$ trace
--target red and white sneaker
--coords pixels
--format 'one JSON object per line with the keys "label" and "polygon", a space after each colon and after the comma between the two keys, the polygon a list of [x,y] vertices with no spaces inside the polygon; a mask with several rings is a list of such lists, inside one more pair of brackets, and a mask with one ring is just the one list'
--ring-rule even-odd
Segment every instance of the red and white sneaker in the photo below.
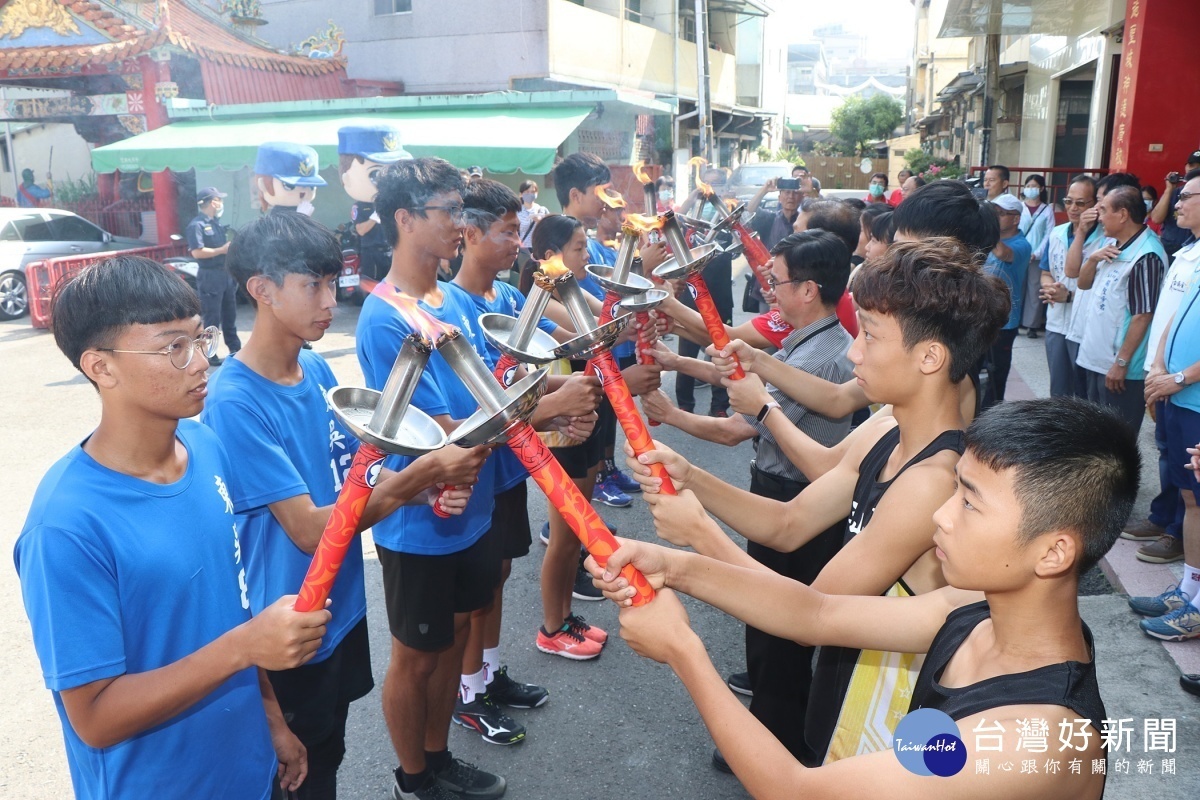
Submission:
{"label": "red and white sneaker", "polygon": [[603,630],[595,626],[588,624],[582,616],[572,613],[566,618],[565,622],[575,631],[582,634],[588,639],[601,645],[605,645],[608,639],[608,634]]}
{"label": "red and white sneaker", "polygon": [[589,660],[600,656],[602,645],[589,639],[572,628],[570,624],[565,622],[561,628],[551,635],[547,634],[540,626],[535,645],[537,649],[548,654],[558,655],[571,660]]}

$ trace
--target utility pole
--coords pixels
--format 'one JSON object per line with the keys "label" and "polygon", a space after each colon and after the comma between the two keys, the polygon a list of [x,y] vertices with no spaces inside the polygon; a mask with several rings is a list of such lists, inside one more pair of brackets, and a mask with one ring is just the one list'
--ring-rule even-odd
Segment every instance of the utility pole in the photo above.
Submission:
{"label": "utility pole", "polygon": [[984,104],[981,137],[980,160],[981,166],[990,163],[991,159],[990,149],[994,124],[996,95],[998,91],[999,51],[1000,35],[990,33],[986,35],[985,49]]}
{"label": "utility pole", "polygon": [[697,91],[697,119],[699,131],[699,155],[705,158],[709,163],[713,163],[713,139],[709,73],[707,1],[703,0],[695,0],[695,37],[696,41],[698,82]]}

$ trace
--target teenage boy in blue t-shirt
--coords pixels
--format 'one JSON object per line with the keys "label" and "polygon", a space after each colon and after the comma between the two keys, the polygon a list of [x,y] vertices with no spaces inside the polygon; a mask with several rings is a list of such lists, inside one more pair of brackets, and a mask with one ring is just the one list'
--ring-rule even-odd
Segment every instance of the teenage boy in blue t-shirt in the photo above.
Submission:
{"label": "teenage boy in blue t-shirt", "polygon": [[168,797],[185,790],[193,796],[265,800],[277,775],[284,790],[296,791],[306,775],[304,746],[289,732],[264,671],[297,668],[319,650],[330,611],[296,612],[293,594],[278,598],[251,619],[245,564],[229,492],[229,459],[214,433],[189,419],[202,411],[215,329],[202,330],[198,297],[162,266],[142,257],[115,257],[85,271],[61,290],[55,306],[54,335],[59,348],[98,390],[102,419],[93,433],[50,469],[40,485],[13,554],[37,651],[62,724],[75,795],[80,798]]}
{"label": "teenage boy in blue t-shirt", "polygon": [[[400,762],[392,795],[398,798],[443,798],[448,791],[481,800],[502,796],[506,781],[451,756],[447,743],[471,613],[490,605],[500,578],[499,545],[490,531],[495,491],[494,459],[487,459],[462,515],[443,520],[428,507],[406,506],[374,526],[373,533],[381,565],[392,644],[382,697],[385,719]],[[455,258],[461,239],[463,179],[457,169],[441,159],[425,158],[398,162],[379,175],[376,208],[393,251],[390,271],[363,304],[357,327],[357,354],[369,387],[381,389],[405,337],[421,326],[416,309],[461,332],[481,354],[486,351],[473,302],[463,290],[437,279],[438,260]],[[449,432],[478,409],[478,404],[442,356],[434,352],[411,399]]]}
{"label": "teenage boy in blue t-shirt", "polygon": [[[510,450],[496,452],[496,494],[491,526],[500,538],[501,578],[492,606],[472,616],[471,633],[464,656],[460,689],[454,720],[480,733],[489,743],[510,744],[526,730],[498,709],[498,704],[522,709],[541,706],[549,697],[541,686],[521,684],[511,679],[499,659],[503,585],[510,573],[512,559],[527,556],[532,539],[527,506],[527,472]],[[478,314],[497,313],[517,318],[525,305],[525,297],[514,287],[497,279],[497,274],[513,265],[520,246],[518,213],[522,202],[513,191],[497,181],[480,179],[471,182],[463,191],[464,213],[463,261],[453,283],[469,294]],[[542,420],[556,420],[555,427],[583,442],[592,430],[601,393],[599,378],[581,373],[548,378],[551,392],[541,401],[534,423],[540,426]],[[562,343],[575,335],[543,317],[537,326]],[[485,358],[489,368],[494,368],[502,355],[489,341]],[[572,615],[584,631],[589,628],[582,618]]]}
{"label": "teenage boy in blue t-shirt", "polygon": [[[324,358],[301,345],[320,340],[331,322],[341,258],[340,245],[328,229],[303,214],[263,216],[242,230],[230,251],[229,270],[257,308],[252,339],[215,375],[202,419],[223,441],[234,465],[229,488],[235,512],[243,517],[242,529],[252,610],[257,613],[269,599],[301,585],[359,443],[339,422],[326,400],[326,393],[339,383]],[[368,639],[362,549],[354,545],[347,554],[331,593],[333,616],[320,649],[310,663],[296,669],[268,673],[289,726],[308,750],[309,776],[298,797],[335,798],[337,771],[345,752],[345,727],[350,703],[368,693],[373,686]],[[484,460],[485,453],[446,447],[420,458],[400,473],[383,472],[369,500],[359,527],[363,530],[407,502],[429,503],[441,483],[470,485]],[[441,497],[451,514],[466,506],[469,488]]]}

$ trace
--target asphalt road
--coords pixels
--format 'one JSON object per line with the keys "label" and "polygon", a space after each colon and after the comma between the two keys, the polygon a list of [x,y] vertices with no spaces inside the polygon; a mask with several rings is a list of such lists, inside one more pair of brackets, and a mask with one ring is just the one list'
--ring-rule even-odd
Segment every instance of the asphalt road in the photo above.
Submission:
{"label": "asphalt road", "polygon": [[[529,728],[526,742],[514,747],[499,748],[458,727],[450,733],[454,753],[508,778],[508,797],[524,800],[590,799],[629,795],[717,800],[746,797],[736,780],[710,768],[711,741],[682,686],[669,670],[636,657],[617,637],[615,609],[604,603],[579,603],[576,610],[614,635],[601,659],[580,663],[542,654],[532,647],[540,610],[537,582],[543,549],[535,542],[531,555],[516,562],[507,590],[502,655],[514,678],[547,686],[552,699],[540,709],[512,713]],[[0,500],[0,553],[10,553],[40,476],[62,454],[88,434],[99,416],[94,391],[58,352],[49,334],[31,330],[27,319],[0,324]],[[1099,578],[1080,605],[1096,636],[1101,686],[1110,716],[1135,719],[1139,732],[1144,718],[1173,717],[1178,719],[1177,775],[1161,776],[1157,755],[1153,775],[1137,775],[1135,751],[1131,775],[1110,776],[1108,798],[1176,798],[1200,784],[1200,702],[1179,692],[1176,672],[1161,648],[1138,633],[1123,600]],[[8,646],[0,652],[0,670],[6,677],[6,700],[0,713],[0,796],[36,800],[70,796],[70,787],[58,724],[33,651],[14,570],[0,565],[0,589],[11,601],[0,607],[0,633]],[[352,707],[348,754],[341,773],[342,796],[354,800],[387,798],[396,760],[384,727],[377,689]],[[709,470],[738,485],[748,484],[749,443],[731,449],[702,443],[663,426],[654,434]],[[722,673],[738,670],[743,658],[742,625],[710,608],[690,602],[692,621]],[[354,308],[344,308],[317,350],[328,358],[343,384],[361,383],[353,348]],[[368,545],[367,584],[375,677],[382,681],[388,648],[378,565]],[[646,506],[637,501],[628,510],[602,508],[602,515],[624,535],[652,537]],[[1041,342],[1019,339],[1014,365],[1036,391],[1045,379]],[[546,518],[545,501],[531,490],[530,515],[536,530]],[[242,327],[248,331],[251,313],[242,307]],[[696,405],[707,409],[707,393],[701,389]],[[1142,507],[1150,497],[1144,485]]]}

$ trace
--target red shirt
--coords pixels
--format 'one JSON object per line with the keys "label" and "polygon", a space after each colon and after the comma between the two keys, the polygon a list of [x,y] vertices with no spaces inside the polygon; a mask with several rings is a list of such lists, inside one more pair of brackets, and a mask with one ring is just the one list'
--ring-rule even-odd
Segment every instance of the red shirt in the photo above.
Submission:
{"label": "red shirt", "polygon": [[[795,330],[789,323],[784,320],[776,308],[752,318],[751,323],[754,328],[776,348],[782,347],[783,340]],[[840,298],[836,308],[836,314],[843,327],[853,337],[857,337],[858,328],[854,304],[850,294],[847,290]]]}

